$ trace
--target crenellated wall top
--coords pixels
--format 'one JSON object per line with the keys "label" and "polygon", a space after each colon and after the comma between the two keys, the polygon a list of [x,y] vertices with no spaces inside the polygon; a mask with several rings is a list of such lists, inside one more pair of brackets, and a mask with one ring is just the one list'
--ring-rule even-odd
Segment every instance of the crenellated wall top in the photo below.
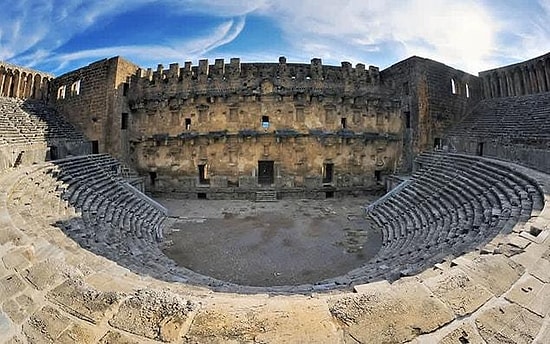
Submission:
{"label": "crenellated wall top", "polygon": [[313,58],[309,64],[299,63],[287,63],[286,57],[280,57],[278,63],[241,63],[240,58],[231,58],[228,63],[223,59],[216,59],[212,65],[207,59],[198,60],[198,65],[194,65],[190,62],[185,62],[183,66],[177,63],[171,63],[167,69],[159,63],[155,71],[151,68],[138,70],[133,81],[145,89],[154,85],[174,85],[181,90],[204,92],[211,90],[238,92],[249,90],[265,94],[295,90],[305,91],[309,89],[326,90],[334,89],[336,93],[351,91],[357,92],[371,90],[379,87],[380,83],[379,68],[359,63],[354,68],[350,62],[342,62],[340,66],[324,66],[320,58]]}

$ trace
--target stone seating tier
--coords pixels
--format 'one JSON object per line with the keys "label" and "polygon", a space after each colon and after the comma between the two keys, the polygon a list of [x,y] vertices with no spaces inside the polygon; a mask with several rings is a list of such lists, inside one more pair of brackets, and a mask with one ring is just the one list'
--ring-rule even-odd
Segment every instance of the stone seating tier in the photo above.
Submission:
{"label": "stone seating tier", "polygon": [[485,139],[502,139],[508,141],[513,140],[520,141],[539,140],[546,141],[550,140],[550,93],[540,93],[528,95],[500,98],[486,99],[481,101],[476,108],[448,133],[448,136],[467,137],[477,137]]}

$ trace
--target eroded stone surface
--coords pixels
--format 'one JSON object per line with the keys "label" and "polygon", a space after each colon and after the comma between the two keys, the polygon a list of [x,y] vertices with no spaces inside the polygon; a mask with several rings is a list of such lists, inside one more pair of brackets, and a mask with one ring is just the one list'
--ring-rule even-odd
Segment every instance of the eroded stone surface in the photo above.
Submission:
{"label": "eroded stone surface", "polygon": [[14,323],[21,324],[28,316],[28,315],[33,313],[37,306],[33,299],[27,295],[20,295],[12,299],[6,300],[2,305],[2,309],[11,319]]}
{"label": "eroded stone surface", "polygon": [[48,260],[35,264],[27,270],[25,272],[24,277],[32,284],[35,289],[41,290],[45,289],[49,287],[54,286],[60,283],[66,275],[63,271],[65,268],[65,266],[61,260],[57,259],[48,259]]}
{"label": "eroded stone surface", "polygon": [[137,341],[132,339],[127,336],[120,333],[121,332],[114,331],[110,331],[104,336],[103,336],[99,342],[99,344],[141,344]]}
{"label": "eroded stone surface", "polygon": [[550,285],[544,283],[538,279],[526,273],[505,296],[509,301],[516,303],[529,310],[543,317],[550,311]]}
{"label": "eroded stone surface", "polygon": [[458,269],[454,269],[443,272],[438,276],[424,280],[423,282],[438,298],[444,302],[459,316],[463,316],[473,312],[486,302],[493,296],[485,287],[475,284],[472,279],[463,272]]}
{"label": "eroded stone surface", "polygon": [[342,339],[342,334],[332,318],[324,301],[314,298],[305,298],[301,296],[279,296],[268,298],[259,297],[252,299],[238,297],[205,305],[194,318],[190,329],[185,338],[187,343],[244,343],[248,342],[273,343],[339,343]]}
{"label": "eroded stone surface", "polygon": [[21,271],[23,270],[31,265],[30,259],[32,256],[32,251],[29,247],[24,249],[19,249],[8,253],[2,257],[2,260],[7,269],[13,269],[17,271]]}
{"label": "eroded stone surface", "polygon": [[81,324],[77,324],[75,323],[68,327],[56,341],[56,343],[64,344],[85,343],[91,343],[95,342],[96,335],[94,329],[88,326]]}
{"label": "eroded stone surface", "polygon": [[55,303],[59,304],[71,314],[89,322],[96,324],[102,320],[110,309],[119,301],[119,295],[114,292],[101,292],[87,285],[79,279],[70,279],[49,292],[46,297]]}
{"label": "eroded stone surface", "polygon": [[370,342],[374,343],[391,342],[403,342],[412,339],[421,334],[430,332],[453,320],[454,316],[451,310],[431,294],[427,288],[413,281],[398,281],[388,289],[381,288],[382,284],[375,284],[370,291],[367,284],[360,295],[350,295],[334,300],[330,307],[331,314],[342,323],[347,335],[359,342]]}
{"label": "eroded stone surface", "polygon": [[515,304],[506,304],[502,303],[484,312],[477,318],[475,322],[480,334],[486,342],[490,344],[515,343],[531,343],[537,335],[542,325],[542,318],[531,312]]}
{"label": "eroded stone surface", "polygon": [[45,343],[55,343],[65,329],[67,329],[71,324],[70,320],[67,316],[63,315],[56,309],[50,306],[46,306],[30,317],[30,318],[23,326],[23,331],[29,342],[38,344]]}
{"label": "eroded stone surface", "polygon": [[495,295],[499,296],[509,289],[520,277],[524,273],[524,268],[520,265],[502,255],[482,255],[471,260],[464,258],[459,258],[453,261],[473,280],[473,283],[482,285]]}
{"label": "eroded stone surface", "polygon": [[19,292],[26,290],[26,285],[17,275],[13,274],[0,279],[0,300],[5,300],[11,297]]}
{"label": "eroded stone surface", "polygon": [[181,338],[188,324],[186,324],[191,312],[195,309],[195,305],[190,301],[183,299],[179,296],[166,291],[144,289],[139,291],[133,296],[122,303],[117,314],[108,323],[116,328],[138,335],[167,342],[175,341]]}
{"label": "eroded stone surface", "polygon": [[464,324],[447,335],[440,340],[438,344],[484,344],[485,342],[479,334],[474,326],[468,324]]}

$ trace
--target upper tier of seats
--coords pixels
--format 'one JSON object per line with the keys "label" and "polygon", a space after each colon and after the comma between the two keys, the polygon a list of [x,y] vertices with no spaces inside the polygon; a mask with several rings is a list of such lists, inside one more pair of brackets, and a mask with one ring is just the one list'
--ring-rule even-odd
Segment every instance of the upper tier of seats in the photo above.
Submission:
{"label": "upper tier of seats", "polygon": [[381,230],[383,235],[383,247],[367,265],[351,273],[351,280],[365,282],[382,278],[393,279],[418,272],[442,260],[448,255],[457,256],[486,243],[500,233],[509,233],[518,222],[526,222],[531,216],[533,211],[540,211],[544,204],[544,197],[536,182],[504,165],[483,158],[461,155],[430,153],[425,153],[417,158],[417,162],[421,167],[403,187],[369,208],[368,215],[372,222],[372,226]]}
{"label": "upper tier of seats", "polygon": [[81,141],[85,140],[82,134],[76,130],[71,124],[66,121],[54,110],[46,106],[43,102],[34,100],[22,100],[14,98],[0,97],[0,145],[14,145],[38,143],[51,140],[72,140]]}
{"label": "upper tier of seats", "polygon": [[550,140],[550,92],[528,95],[511,97],[488,99],[482,100],[474,110],[460,122],[457,126],[450,130],[447,136],[472,137],[490,139],[492,138],[504,140],[504,142],[518,143],[534,141],[546,141]]}

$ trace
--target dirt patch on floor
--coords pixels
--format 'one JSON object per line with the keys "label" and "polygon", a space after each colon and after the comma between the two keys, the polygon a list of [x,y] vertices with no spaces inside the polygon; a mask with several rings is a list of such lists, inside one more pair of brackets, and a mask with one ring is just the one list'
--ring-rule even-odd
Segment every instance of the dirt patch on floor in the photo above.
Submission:
{"label": "dirt patch on floor", "polygon": [[196,272],[229,282],[252,286],[294,285],[318,282],[325,279],[342,275],[362,265],[377,253],[381,244],[381,233],[371,228],[362,219],[362,206],[369,203],[370,199],[346,199],[316,200],[288,200],[269,203],[257,203],[246,201],[178,200],[163,199],[158,200],[169,209],[175,222],[165,233],[165,254],[181,265]]}

